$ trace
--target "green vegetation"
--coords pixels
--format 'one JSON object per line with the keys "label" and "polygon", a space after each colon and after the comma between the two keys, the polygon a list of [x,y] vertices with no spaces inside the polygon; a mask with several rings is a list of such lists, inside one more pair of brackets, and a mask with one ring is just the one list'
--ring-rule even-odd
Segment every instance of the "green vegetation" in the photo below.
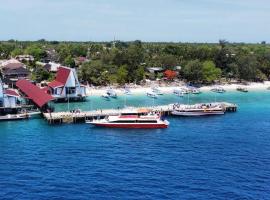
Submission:
{"label": "green vegetation", "polygon": [[[131,82],[139,83],[146,78],[155,79],[164,77],[163,73],[157,73],[153,74],[147,71],[147,67],[161,67],[171,73],[177,70],[177,78],[184,80],[188,82],[210,84],[221,79],[244,81],[259,81],[268,80],[270,76],[270,46],[265,43],[255,44],[229,43],[223,40],[216,44],[167,43],[144,43],[138,40],[131,42],[120,42],[122,41],[100,43],[90,42],[69,42],[47,41],[43,39],[35,42],[24,42],[12,40],[4,42],[0,42],[0,59],[5,59],[23,54],[28,54],[33,55],[36,61],[44,60],[51,60],[70,67],[77,67],[80,80],[96,85],[103,85],[117,83],[121,85]],[[43,80],[50,79],[54,76],[40,68],[33,63],[27,63],[31,69],[33,78],[38,81]],[[79,57],[87,58],[87,61],[83,62],[75,60]]]}

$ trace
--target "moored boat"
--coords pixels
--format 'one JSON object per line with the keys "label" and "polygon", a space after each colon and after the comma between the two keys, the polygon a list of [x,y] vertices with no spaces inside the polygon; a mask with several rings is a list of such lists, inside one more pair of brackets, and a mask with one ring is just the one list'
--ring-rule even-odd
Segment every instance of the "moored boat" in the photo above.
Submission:
{"label": "moored boat", "polygon": [[197,116],[214,115],[222,115],[225,113],[225,109],[220,105],[202,104],[197,104],[193,105],[174,105],[172,113],[172,115],[185,116]]}
{"label": "moored boat", "polygon": [[227,91],[223,88],[224,87],[218,86],[213,88],[210,90],[213,92],[219,93],[223,93]]}
{"label": "moored boat", "polygon": [[142,115],[138,112],[134,112],[129,112],[121,113],[120,115],[116,116],[109,116],[105,117],[107,118],[90,121],[86,121],[86,123],[99,127],[114,128],[118,128],[139,129],[158,129],[167,128],[169,124],[169,122],[161,117],[157,114],[152,114]]}
{"label": "moored boat", "polygon": [[129,88],[125,87],[124,90],[124,94],[128,95],[132,95],[131,90]]}
{"label": "moored boat", "polygon": [[180,89],[174,89],[173,92],[173,94],[177,95],[175,96],[183,97],[184,96],[184,92]]}
{"label": "moored boat", "polygon": [[109,99],[110,96],[106,93],[105,93],[101,95],[102,98]]}
{"label": "moored boat", "polygon": [[117,98],[117,93],[112,89],[108,89],[106,93],[107,93],[108,96],[113,98]]}
{"label": "moored boat", "polygon": [[0,116],[0,121],[9,121],[22,120],[30,118],[28,117],[30,116],[26,113],[24,114],[10,114],[2,116]]}
{"label": "moored boat", "polygon": [[152,90],[152,92],[158,95],[163,95],[163,94],[159,88],[157,87],[153,87]]}
{"label": "moored boat", "polygon": [[236,88],[237,91],[244,92],[248,92],[248,89],[246,87],[242,87],[240,86]]}
{"label": "moored boat", "polygon": [[151,91],[152,92],[147,92],[147,96],[153,98],[157,98],[157,94]]}

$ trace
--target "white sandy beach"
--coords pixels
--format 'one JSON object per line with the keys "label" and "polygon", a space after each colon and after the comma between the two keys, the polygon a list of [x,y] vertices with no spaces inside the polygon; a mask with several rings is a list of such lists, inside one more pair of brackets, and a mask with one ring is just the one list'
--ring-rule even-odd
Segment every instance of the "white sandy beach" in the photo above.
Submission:
{"label": "white sandy beach", "polygon": [[[257,83],[253,82],[248,84],[249,85],[235,84],[216,85],[208,86],[204,86],[199,89],[203,92],[207,92],[211,90],[213,88],[217,86],[221,86],[222,87],[226,90],[228,91],[232,91],[236,90],[237,87],[245,87],[249,90],[266,90],[269,86],[270,88],[270,81],[266,81],[263,83]],[[97,87],[99,88],[93,87],[88,87],[87,90],[87,95],[90,96],[94,95],[99,96],[107,92],[105,91],[110,87]],[[132,94],[144,94],[151,91],[152,90],[151,87],[143,87],[138,85],[138,86],[129,88]],[[185,86],[179,84],[179,86],[165,86],[167,87],[162,86],[158,86],[160,90],[161,91],[166,94],[167,93],[168,94],[173,92],[173,90]],[[122,88],[114,88],[114,89],[118,95],[123,95],[124,93],[124,89]]]}

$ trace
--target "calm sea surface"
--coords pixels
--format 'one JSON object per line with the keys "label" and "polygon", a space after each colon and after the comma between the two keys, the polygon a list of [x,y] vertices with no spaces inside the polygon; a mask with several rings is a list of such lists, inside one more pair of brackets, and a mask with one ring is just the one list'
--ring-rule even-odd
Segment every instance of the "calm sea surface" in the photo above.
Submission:
{"label": "calm sea surface", "polygon": [[[195,118],[185,118],[169,117],[170,127],[165,130],[132,130],[92,128],[85,124],[49,126],[43,119],[38,118],[26,121],[0,122],[0,199],[135,199],[249,199],[270,199],[270,91],[245,93],[233,92],[215,95],[208,93],[190,97],[190,103],[215,101],[227,101],[239,104],[238,113],[228,113],[223,116]],[[80,108],[84,110],[118,107],[125,105],[125,97],[120,97],[116,100],[107,101],[97,97],[90,97],[87,102],[70,104],[70,109]],[[172,95],[165,95],[154,101],[142,95],[143,96],[130,96],[126,98],[127,105],[154,105],[178,102],[187,103],[189,99],[176,97]],[[64,110],[68,108],[67,104],[57,104],[57,110]]]}

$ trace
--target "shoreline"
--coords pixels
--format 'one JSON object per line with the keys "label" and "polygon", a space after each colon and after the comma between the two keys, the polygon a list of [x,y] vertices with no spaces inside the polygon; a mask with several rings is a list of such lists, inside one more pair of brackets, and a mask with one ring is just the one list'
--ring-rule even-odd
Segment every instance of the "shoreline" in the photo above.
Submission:
{"label": "shoreline", "polygon": [[[253,82],[248,84],[249,85],[235,84],[215,85],[208,86],[204,86],[199,88],[201,92],[207,92],[211,91],[214,87],[219,86],[223,87],[226,91],[236,91],[237,86],[238,87],[245,87],[249,90],[256,91],[263,90],[267,90],[268,87],[270,87],[270,81],[266,81],[263,83],[257,83]],[[93,87],[87,87],[87,96],[91,96],[93,95],[98,96],[104,94],[109,87],[101,87],[97,88]],[[129,87],[130,90],[132,94],[146,94],[144,93],[149,92],[152,90],[150,86],[145,87],[141,86],[136,86],[138,87]],[[184,85],[180,85],[178,86],[158,86],[161,92],[165,93],[166,94],[172,93],[174,89],[179,89],[180,87],[184,87]],[[114,88],[114,89],[118,95],[124,95],[124,87],[122,88]]]}

